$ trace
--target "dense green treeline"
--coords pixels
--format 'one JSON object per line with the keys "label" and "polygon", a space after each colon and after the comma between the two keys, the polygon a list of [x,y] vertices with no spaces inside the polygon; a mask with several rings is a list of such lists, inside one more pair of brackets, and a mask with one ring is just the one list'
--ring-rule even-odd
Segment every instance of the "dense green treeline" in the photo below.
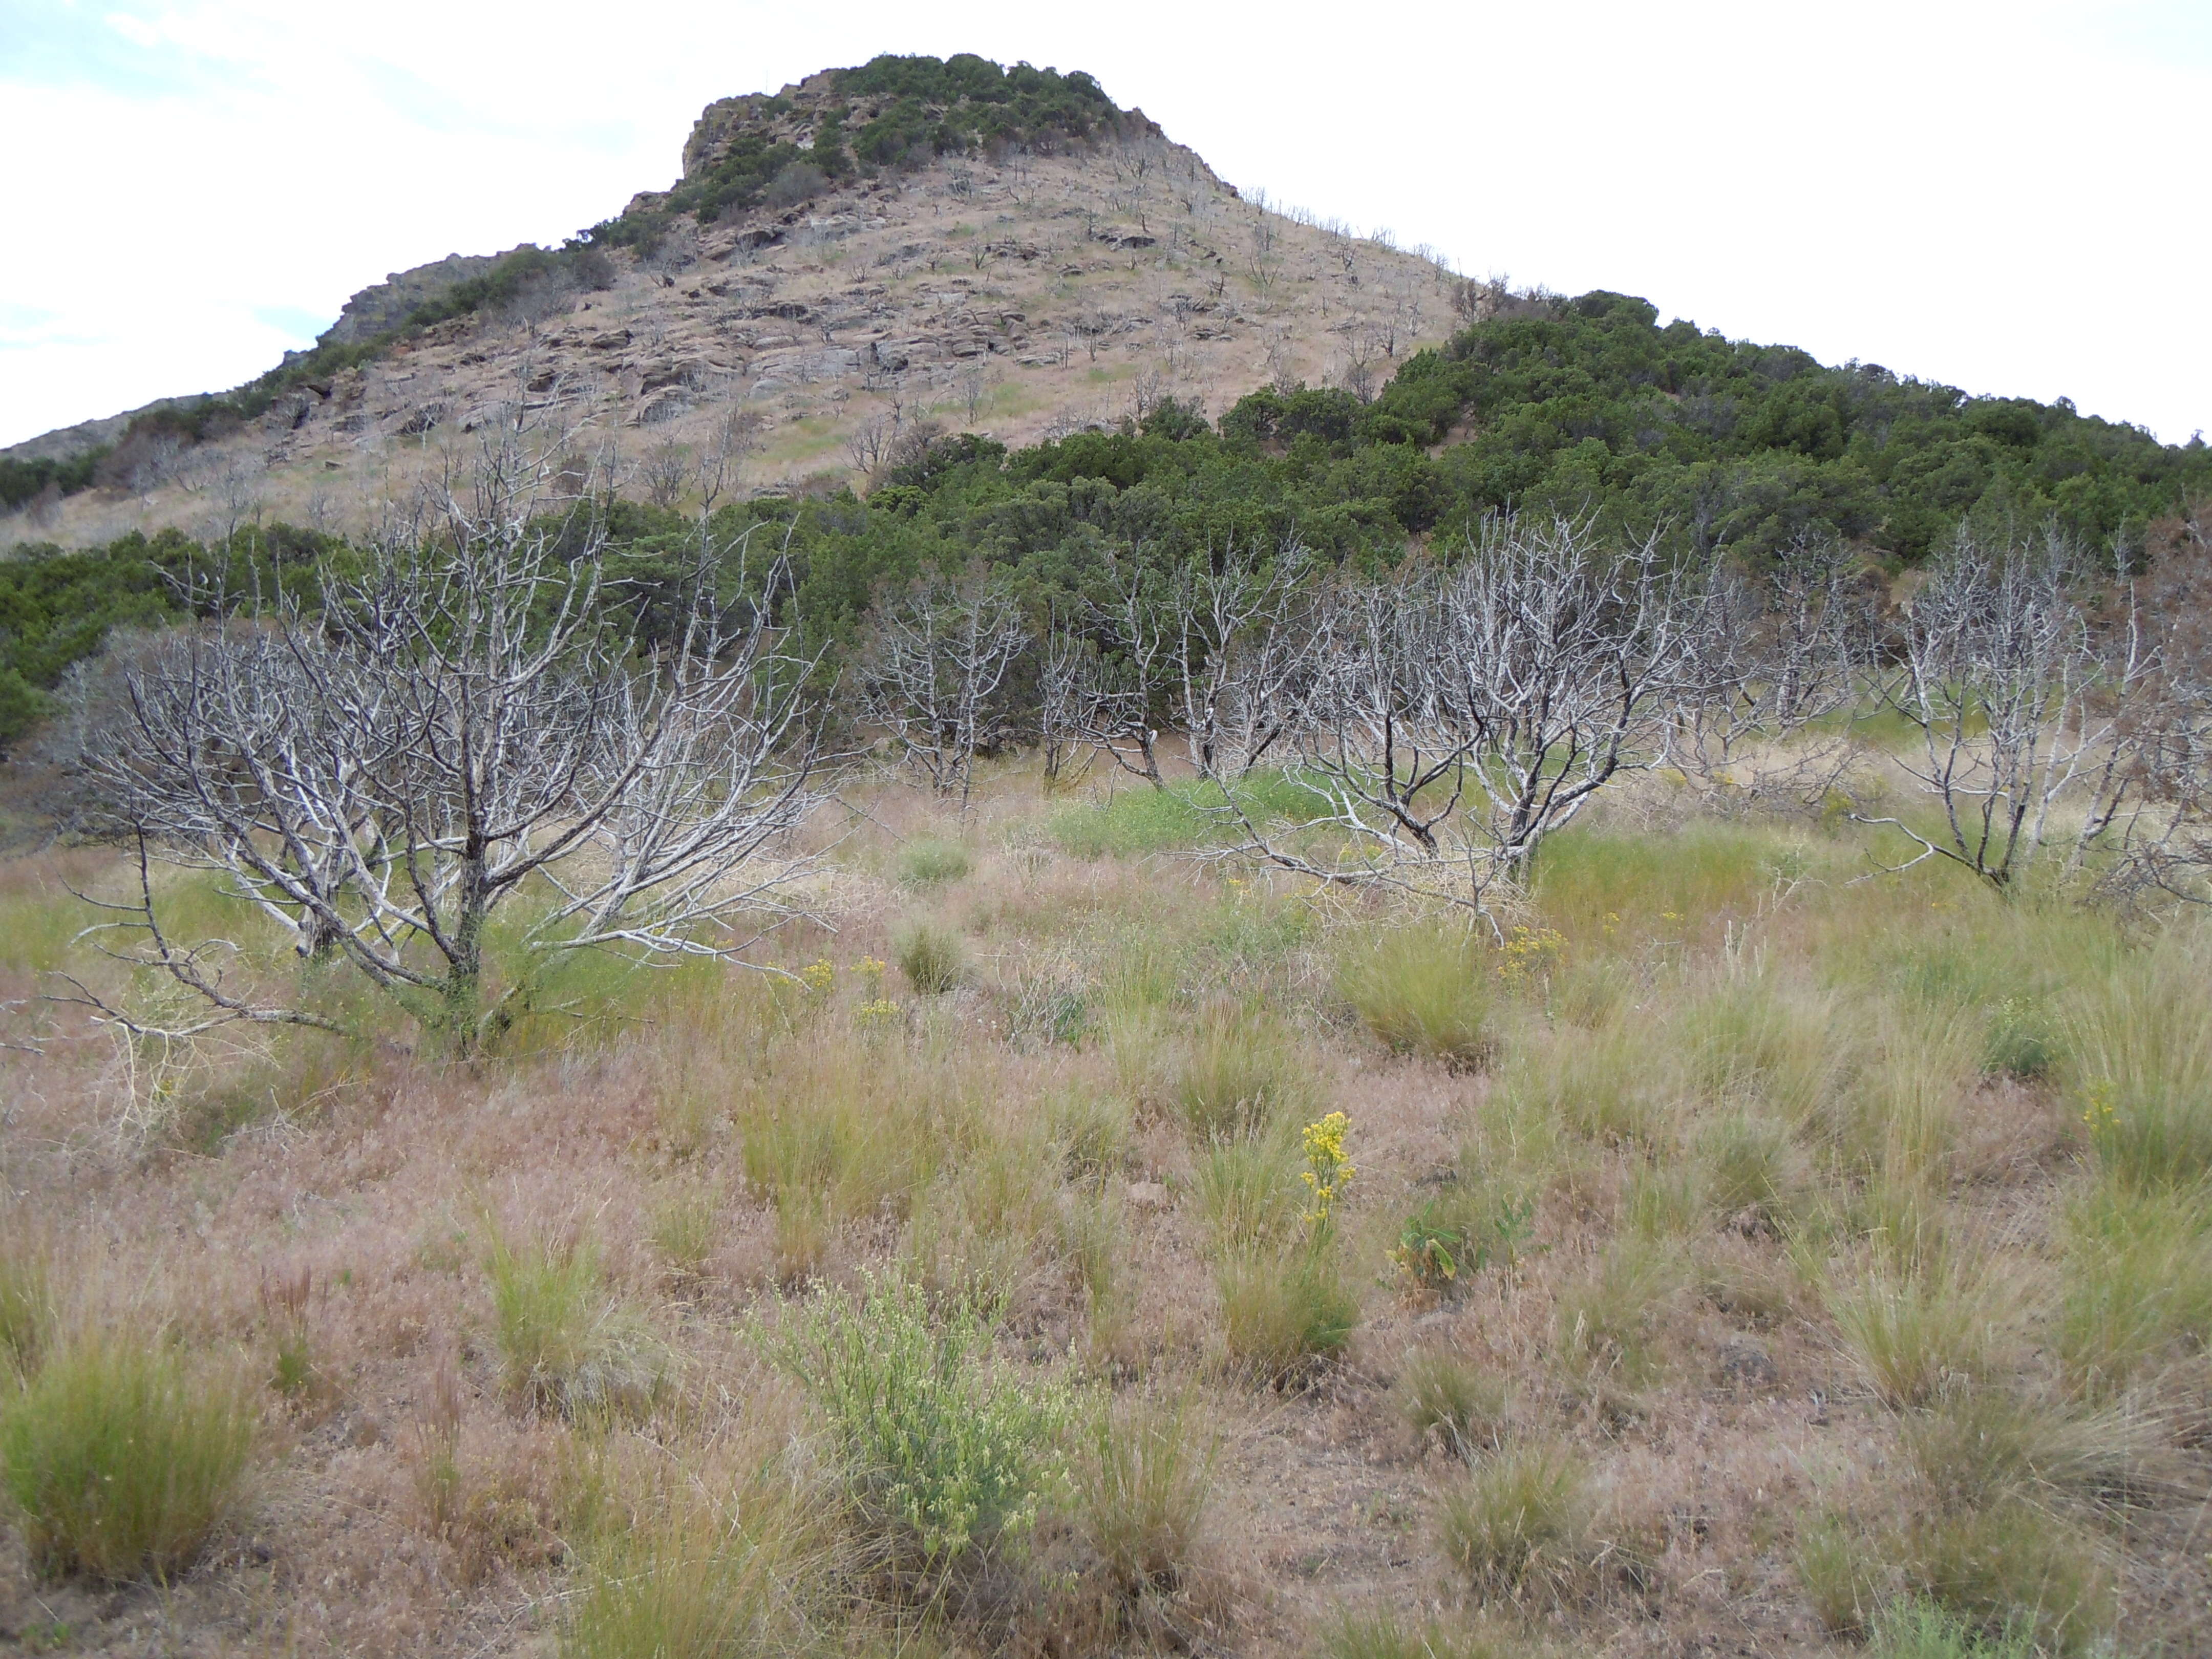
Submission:
{"label": "dense green treeline", "polygon": [[0,754],[50,711],[52,692],[71,665],[97,653],[117,629],[158,625],[182,616],[187,591],[205,592],[212,572],[238,594],[307,580],[318,556],[343,549],[335,539],[282,525],[238,532],[234,550],[210,549],[172,527],[149,538],[135,532],[99,548],[70,551],[48,546],[18,549],[16,556],[0,561]]}
{"label": "dense green treeline", "polygon": [[108,451],[102,446],[62,461],[43,457],[27,460],[0,456],[0,510],[14,510],[33,501],[50,488],[61,495],[90,487],[97,467]]}
{"label": "dense green treeline", "polygon": [[1371,405],[1339,392],[1258,392],[1224,418],[1224,434],[1286,450],[1351,492],[1385,501],[1401,528],[1418,533],[1501,507],[1601,508],[1635,531],[1656,529],[1703,547],[1728,544],[1756,555],[1806,532],[1838,535],[1892,560],[1915,562],[1968,518],[2039,524],[2054,516],[2075,534],[2101,544],[2212,489],[2212,449],[2163,446],[2146,432],[2025,399],[1978,398],[1868,364],[1828,368],[1797,349],[1733,342],[1682,320],[1662,327],[1645,301],[1598,290],[1570,301],[1510,301],[1503,314],[1410,360]]}
{"label": "dense green treeline", "polygon": [[[1012,575],[1038,613],[1071,614],[1117,572],[1301,545],[1325,563],[1389,562],[1422,542],[1449,550],[1486,514],[1503,511],[1594,513],[1621,534],[1655,533],[1685,551],[1728,548],[1754,565],[1798,534],[1842,538],[1894,569],[1917,562],[1970,520],[1997,534],[2054,520],[2089,544],[2134,546],[2149,521],[2212,495],[2212,449],[2160,445],[2143,431],[2021,399],[1979,399],[1866,366],[1825,367],[1799,350],[1730,342],[1683,322],[1661,327],[1645,301],[1601,291],[1571,301],[1521,301],[1409,362],[1370,404],[1336,390],[1263,390],[1242,399],[1214,425],[1171,401],[1122,426],[1017,450],[967,434],[929,443],[861,496],[757,499],[720,509],[708,529],[719,546],[751,532],[752,570],[772,546],[791,556],[803,624],[825,644],[845,640],[885,586],[981,563]],[[173,532],[79,553],[34,549],[0,565],[0,741],[25,728],[70,662],[95,649],[110,628],[164,615],[170,575],[206,553]],[[594,520],[611,552],[610,597],[650,640],[698,545],[700,527],[680,514],[614,500]],[[280,526],[230,551],[235,565],[298,566],[319,543]]]}

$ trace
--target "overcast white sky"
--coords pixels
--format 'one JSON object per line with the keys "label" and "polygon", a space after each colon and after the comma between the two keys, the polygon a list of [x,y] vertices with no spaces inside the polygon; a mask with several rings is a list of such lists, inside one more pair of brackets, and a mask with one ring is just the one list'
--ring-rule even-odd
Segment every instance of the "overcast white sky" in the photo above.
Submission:
{"label": "overcast white sky", "polygon": [[276,0],[0,0],[0,155],[7,158],[0,276],[0,444],[170,394],[234,386],[325,328],[351,291],[424,259],[561,238],[674,178],[682,140],[703,103],[892,50],[1086,69],[1240,185],[1442,251],[1462,270],[1564,290],[1621,289],[1735,337],[1785,342],[1993,393],[2058,398],[2181,442],[2212,420],[2212,212],[2207,212],[2208,112],[2212,112],[2212,0],[1859,0],[1850,4],[1403,0],[1390,5],[875,3],[381,0],[374,5]]}

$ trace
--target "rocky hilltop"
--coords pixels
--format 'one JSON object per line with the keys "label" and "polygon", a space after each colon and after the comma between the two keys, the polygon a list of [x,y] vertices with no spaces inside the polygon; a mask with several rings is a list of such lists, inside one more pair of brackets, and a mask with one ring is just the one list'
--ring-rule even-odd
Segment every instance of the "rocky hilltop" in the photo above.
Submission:
{"label": "rocky hilltop", "polygon": [[862,484],[903,434],[973,429],[1015,444],[1123,419],[1169,396],[1219,410],[1267,381],[1376,386],[1407,352],[1448,333],[1462,285],[1437,260],[1246,198],[1137,111],[1115,109],[1085,76],[1065,76],[1026,106],[933,105],[894,86],[854,94],[860,71],[826,71],[775,94],[719,100],[703,111],[684,149],[682,176],[562,251],[445,259],[356,294],[337,324],[252,414],[225,421],[103,423],[84,441],[116,443],[95,488],[36,506],[37,526],[0,526],[0,544],[26,535],[76,544],[172,523],[196,532],[243,510],[335,527],[362,521],[405,480],[484,423],[523,417],[573,430],[576,442],[613,446],[642,489],[652,456],[742,435],[744,488],[758,493]]}

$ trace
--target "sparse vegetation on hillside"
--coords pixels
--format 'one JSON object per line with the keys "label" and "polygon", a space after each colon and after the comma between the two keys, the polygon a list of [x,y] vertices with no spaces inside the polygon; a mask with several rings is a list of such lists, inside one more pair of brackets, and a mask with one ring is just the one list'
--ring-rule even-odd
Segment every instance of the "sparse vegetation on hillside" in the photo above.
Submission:
{"label": "sparse vegetation on hillside", "polygon": [[[134,1363],[155,1378],[262,1376],[279,1356],[264,1411],[321,1430],[259,1439],[268,1478],[239,1486],[244,1419],[194,1442],[209,1473],[173,1544],[92,1556],[41,1543],[63,1617],[93,1617],[83,1575],[181,1567],[206,1535],[237,1540],[174,1583],[164,1617],[191,1630],[265,1552],[279,1574],[261,1613],[308,1645],[447,1650],[494,1604],[580,1653],[927,1639],[978,1650],[1455,1652],[1597,1651],[1656,1629],[1680,1647],[1722,1630],[1824,1653],[2095,1652],[2124,1626],[2143,1651],[2183,1651],[2212,1583],[2184,1540],[2212,1472],[2188,1425],[2204,1370],[2205,1200],[2149,1134],[2187,1090],[2206,1001],[2195,921],[2148,939],[2057,893],[2006,896],[1950,865],[1860,882],[1879,832],[1838,817],[1711,809],[1651,774],[1559,837],[1502,942],[1404,902],[1343,903],[1306,881],[1200,858],[1224,827],[1201,817],[1162,844],[1066,830],[1132,798],[1042,790],[1028,763],[985,762],[969,813],[896,781],[862,787],[868,826],[832,853],[821,902],[839,932],[805,929],[771,948],[787,981],[713,965],[581,981],[565,1011],[449,1063],[397,1004],[356,1004],[353,1037],[301,1030],[199,1057],[142,1045],[121,1088],[170,1091],[163,1129],[117,1153],[109,1039],[56,1009],[6,1068],[9,1283],[22,1285],[0,1441],[20,1504],[47,1504],[40,1452],[99,1393],[71,1368],[118,1268],[172,1334]],[[86,848],[0,866],[0,993],[31,990],[55,881],[102,895],[129,872]],[[2046,1064],[2020,1073],[1990,1060],[1985,1036],[2021,1006],[2051,1008]],[[239,969],[271,991],[313,969],[238,917]],[[957,979],[886,966],[921,899]],[[267,1196],[343,1180],[343,1207],[272,1210]],[[293,1594],[375,1563],[375,1599]],[[120,997],[130,971],[80,952],[71,969]],[[130,1202],[90,1218],[76,1197],[94,1174]],[[282,1383],[285,1345],[311,1355],[312,1388]],[[1083,1010],[1070,1025],[1040,1019],[1042,987]]]}
{"label": "sparse vegetation on hillside", "polygon": [[[1938,390],[1657,327],[1641,301],[1468,294],[1477,321],[1376,396],[1271,388],[1212,426],[1186,404],[1018,451],[966,434],[878,455],[869,494],[640,505],[505,425],[414,532],[365,544],[244,522],[210,547],[173,535],[0,563],[0,738],[68,696],[46,743],[75,816],[0,871],[0,1625],[38,1644],[454,1655],[1238,1653],[1259,1659],[1771,1650],[1923,1659],[2193,1652],[2212,1599],[2200,1519],[2212,1492],[2212,678],[2202,455],[2050,410],[2029,430]],[[812,112],[804,163],[826,177],[951,97],[954,150],[1089,102],[1088,85],[897,58]]]}

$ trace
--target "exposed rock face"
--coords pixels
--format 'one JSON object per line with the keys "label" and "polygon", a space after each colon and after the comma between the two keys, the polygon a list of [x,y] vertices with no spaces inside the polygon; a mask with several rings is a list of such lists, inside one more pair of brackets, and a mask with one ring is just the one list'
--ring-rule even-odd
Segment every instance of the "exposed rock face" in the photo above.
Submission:
{"label": "exposed rock face", "polygon": [[[66,498],[49,537],[84,542],[167,523],[202,529],[214,479],[227,499],[246,473],[265,515],[337,527],[373,521],[381,500],[444,461],[441,452],[497,420],[529,420],[567,444],[640,454],[661,443],[699,444],[738,410],[754,442],[743,487],[759,492],[862,482],[890,429],[921,421],[1018,444],[1124,420],[1171,395],[1216,414],[1267,381],[1375,386],[1412,351],[1450,332],[1459,279],[1430,258],[1268,210],[1132,113],[1126,136],[1044,155],[968,155],[848,182],[799,206],[732,213],[705,225],[678,217],[655,248],[610,253],[611,287],[554,286],[512,310],[489,309],[414,331],[373,361],[284,395],[260,418],[133,477],[131,494],[96,489]],[[325,339],[352,342],[375,334],[503,256],[453,257],[393,276],[355,296]],[[736,100],[708,106],[685,150],[696,166],[724,143]],[[32,441],[88,444],[122,417]]]}

